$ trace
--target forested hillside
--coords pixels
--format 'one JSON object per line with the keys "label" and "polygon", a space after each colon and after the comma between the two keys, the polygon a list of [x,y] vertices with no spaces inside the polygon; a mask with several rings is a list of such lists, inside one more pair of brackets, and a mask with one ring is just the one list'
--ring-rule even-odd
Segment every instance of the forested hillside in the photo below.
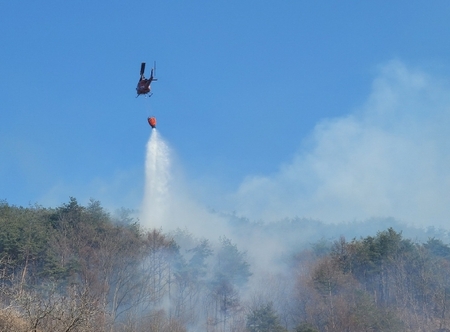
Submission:
{"label": "forested hillside", "polygon": [[[286,241],[293,249],[268,270],[254,269],[255,263],[231,238],[208,239],[196,237],[187,230],[180,230],[169,233],[156,229],[145,229],[124,210],[112,217],[96,200],[83,207],[72,197],[69,202],[56,208],[10,206],[7,202],[0,203],[0,331],[17,332],[35,331],[112,332],[175,332],[179,331],[246,332],[293,331],[297,332],[348,331],[450,331],[450,246],[440,239],[432,237],[420,242],[404,238],[402,231],[388,227],[371,235],[347,240],[337,234],[332,241],[323,240],[308,244],[300,227],[294,227],[295,221],[282,223],[287,229]],[[230,217],[230,223],[235,223],[235,229],[247,234],[248,230],[270,231],[275,237],[283,233],[271,230],[271,225],[256,224]],[[261,241],[253,251],[265,250],[265,242]]]}

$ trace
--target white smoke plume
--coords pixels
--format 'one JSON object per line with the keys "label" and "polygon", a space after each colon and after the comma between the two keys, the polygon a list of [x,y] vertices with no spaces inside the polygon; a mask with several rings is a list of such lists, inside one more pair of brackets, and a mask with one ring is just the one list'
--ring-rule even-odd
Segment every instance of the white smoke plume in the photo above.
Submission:
{"label": "white smoke plume", "polygon": [[239,214],[257,220],[271,221],[289,217],[308,217],[328,222],[363,220],[373,217],[393,217],[405,222],[425,226],[447,226],[450,214],[450,89],[447,82],[410,68],[398,61],[392,61],[380,68],[379,75],[374,81],[372,91],[366,103],[359,109],[346,116],[320,121],[293,160],[281,166],[278,173],[273,176],[250,176],[245,179],[232,199]]}

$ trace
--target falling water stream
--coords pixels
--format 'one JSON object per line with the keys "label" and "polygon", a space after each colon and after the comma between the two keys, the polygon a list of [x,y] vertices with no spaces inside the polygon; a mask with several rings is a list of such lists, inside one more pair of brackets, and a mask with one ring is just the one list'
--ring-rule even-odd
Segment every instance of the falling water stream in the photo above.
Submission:
{"label": "falling water stream", "polygon": [[147,148],[145,166],[145,181],[144,197],[142,209],[142,221],[148,226],[153,226],[160,225],[169,211],[170,207],[169,191],[170,181],[170,169],[171,165],[170,154],[170,150],[168,146],[160,136],[157,130],[153,129],[147,144]]}

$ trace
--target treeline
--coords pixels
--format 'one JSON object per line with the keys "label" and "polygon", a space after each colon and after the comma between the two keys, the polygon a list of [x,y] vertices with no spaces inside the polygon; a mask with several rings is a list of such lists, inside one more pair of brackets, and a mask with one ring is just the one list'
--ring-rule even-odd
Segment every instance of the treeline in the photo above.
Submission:
{"label": "treeline", "polygon": [[[169,236],[158,230],[145,230],[125,213],[118,217],[112,217],[94,200],[86,207],[82,206],[72,197],[69,203],[55,209],[48,209],[37,206],[27,208],[11,206],[4,202],[0,206],[0,273],[1,291],[0,330],[9,332],[36,331],[97,331],[186,331],[187,327],[200,326],[211,331],[219,327],[228,328],[242,318],[233,312],[239,301],[237,289],[245,284],[250,276],[249,267],[244,255],[228,238],[221,238],[219,247],[215,248],[205,239],[196,239],[182,231]],[[190,250],[180,250],[180,246],[174,240],[175,236],[183,240]]]}
{"label": "treeline", "polygon": [[[144,229],[125,209],[113,217],[94,200],[83,207],[72,197],[69,202],[57,208],[17,207],[0,201],[0,331],[17,332],[39,331],[66,332],[170,332],[198,331],[217,332],[280,332],[445,331],[450,327],[450,247],[434,237],[422,244],[403,238],[402,233],[390,228],[375,235],[347,241],[344,236],[334,241],[320,241],[282,260],[283,266],[273,265],[267,271],[255,270],[246,253],[240,250],[230,239],[223,237],[214,242],[209,239],[197,238],[186,230],[165,233],[156,229]],[[252,252],[263,251],[266,244],[263,240]]]}
{"label": "treeline", "polygon": [[299,331],[448,331],[450,320],[450,248],[439,240],[432,238],[422,245],[403,238],[401,234],[390,228],[373,236],[347,242],[344,238],[334,242],[326,252],[319,246],[319,255],[304,252],[299,255],[299,265],[304,267],[297,280],[297,314],[303,321],[298,325],[310,327]]}

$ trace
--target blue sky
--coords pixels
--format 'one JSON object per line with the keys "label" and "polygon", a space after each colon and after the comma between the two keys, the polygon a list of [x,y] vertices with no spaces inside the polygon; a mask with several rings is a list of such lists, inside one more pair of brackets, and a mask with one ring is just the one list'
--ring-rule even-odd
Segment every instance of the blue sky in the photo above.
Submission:
{"label": "blue sky", "polygon": [[[0,113],[0,198],[16,205],[41,204],[45,206],[57,206],[73,195],[84,205],[91,196],[109,207],[137,208],[141,203],[144,189],[146,144],[151,133],[146,117],[153,114],[158,120],[158,131],[170,147],[191,196],[205,206],[233,211],[258,219],[292,216],[304,216],[336,221],[368,218],[372,216],[393,216],[408,221],[420,217],[428,223],[445,224],[448,201],[447,183],[450,154],[447,144],[450,66],[450,3],[446,1],[339,1],[182,1],[46,1],[42,3],[18,0],[0,4]],[[151,98],[135,98],[135,88],[143,60],[150,65],[157,60],[157,77]]]}

